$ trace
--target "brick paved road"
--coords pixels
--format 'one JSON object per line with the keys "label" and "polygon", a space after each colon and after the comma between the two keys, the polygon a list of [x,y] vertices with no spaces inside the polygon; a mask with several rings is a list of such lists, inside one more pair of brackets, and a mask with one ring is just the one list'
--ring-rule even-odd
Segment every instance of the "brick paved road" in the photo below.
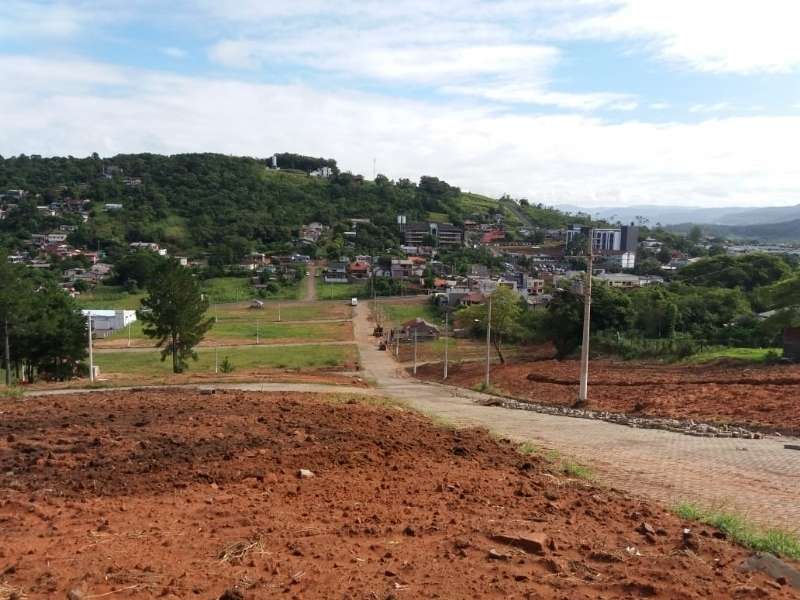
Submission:
{"label": "brick paved road", "polygon": [[783,444],[793,440],[782,439],[746,440],[691,437],[666,431],[637,429],[599,421],[554,416],[474,404],[481,394],[458,388],[420,382],[405,375],[387,352],[377,351],[367,307],[363,304],[356,309],[355,334],[366,376],[374,379],[383,393],[430,414],[445,418],[460,426],[485,426],[501,435],[555,449],[591,466],[600,481],[631,493],[644,495],[669,505],[683,499],[739,511],[754,521],[800,532],[800,451],[784,450]]}

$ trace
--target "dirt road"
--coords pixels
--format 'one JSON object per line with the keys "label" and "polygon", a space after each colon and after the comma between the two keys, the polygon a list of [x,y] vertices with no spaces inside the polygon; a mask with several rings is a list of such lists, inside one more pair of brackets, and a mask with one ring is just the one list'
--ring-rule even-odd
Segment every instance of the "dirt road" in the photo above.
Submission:
{"label": "dirt road", "polygon": [[433,416],[444,418],[460,426],[485,426],[495,432],[519,441],[528,441],[569,454],[591,466],[601,481],[635,494],[640,494],[668,504],[686,500],[737,511],[762,524],[800,531],[800,503],[796,497],[800,486],[800,452],[784,449],[787,438],[778,439],[746,440],[718,438],[698,438],[664,431],[636,429],[604,422],[547,415],[478,405],[473,401],[484,395],[453,387],[423,383],[409,377],[396,364],[388,353],[377,350],[367,307],[361,304],[356,310],[354,328],[365,376],[376,381],[380,391]]}
{"label": "dirt road", "polygon": [[316,267],[314,264],[310,264],[308,268],[308,274],[306,277],[306,292],[303,301],[306,302],[313,302],[317,300],[316,277]]}

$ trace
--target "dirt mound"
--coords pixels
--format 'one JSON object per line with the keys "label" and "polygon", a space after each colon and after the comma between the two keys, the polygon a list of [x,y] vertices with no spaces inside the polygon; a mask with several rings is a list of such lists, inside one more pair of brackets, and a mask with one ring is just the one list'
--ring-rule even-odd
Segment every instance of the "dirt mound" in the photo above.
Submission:
{"label": "dirt mound", "polygon": [[699,526],[684,534],[686,523],[648,503],[552,474],[545,459],[520,456],[509,443],[496,442],[483,430],[452,431],[435,427],[419,415],[394,408],[330,401],[315,395],[226,392],[208,396],[187,390],[98,393],[0,402],[0,582],[33,598],[97,596],[113,592],[122,597],[266,598],[280,594],[295,598],[439,598],[761,597],[790,598],[792,592],[761,575],[743,574],[737,568],[747,554]]}
{"label": "dirt mound", "polygon": [[[699,420],[704,422],[733,424],[755,429],[778,431],[794,435],[800,435],[800,365],[751,366],[718,364],[710,365],[667,365],[648,363],[596,360],[590,364],[590,408],[600,411],[621,412],[644,416]],[[577,396],[579,373],[578,361],[550,361],[518,362],[493,366],[491,379],[494,386],[502,392],[519,399],[544,404],[568,406],[573,404]],[[471,388],[484,378],[484,365],[467,363],[450,367],[448,383]],[[441,366],[425,365],[418,370],[418,377],[436,381],[441,380]]]}

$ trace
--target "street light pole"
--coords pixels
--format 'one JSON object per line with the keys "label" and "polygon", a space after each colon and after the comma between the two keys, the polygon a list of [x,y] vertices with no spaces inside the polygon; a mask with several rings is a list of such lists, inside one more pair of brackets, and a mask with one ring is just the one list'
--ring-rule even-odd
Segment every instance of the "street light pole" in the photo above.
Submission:
{"label": "street light pole", "polygon": [[448,330],[448,322],[449,312],[445,310],[445,323],[444,356],[444,364],[443,379],[446,380],[448,376],[448,347],[449,343]]}
{"label": "street light pole", "polygon": [[580,377],[579,394],[576,404],[583,407],[588,401],[588,373],[590,334],[591,312],[592,281],[593,261],[593,230],[589,230],[587,249],[587,269],[584,286],[584,310],[582,340],[580,366]]}
{"label": "street light pole", "polygon": [[417,371],[417,332],[416,327],[414,331],[413,348],[413,374],[416,375]]}
{"label": "street light pole", "polygon": [[6,317],[4,321],[4,351],[5,373],[5,382],[6,386],[11,386],[11,375],[10,346],[9,339],[8,318]]}
{"label": "street light pole", "polygon": [[485,383],[485,387],[488,389],[490,385],[490,352],[491,330],[492,306],[492,296],[489,295],[488,313],[487,322],[486,352],[486,362]]}
{"label": "street light pole", "polygon": [[88,316],[88,333],[89,355],[90,381],[92,383],[95,381],[94,372],[93,351],[92,334],[92,318],[91,313]]}

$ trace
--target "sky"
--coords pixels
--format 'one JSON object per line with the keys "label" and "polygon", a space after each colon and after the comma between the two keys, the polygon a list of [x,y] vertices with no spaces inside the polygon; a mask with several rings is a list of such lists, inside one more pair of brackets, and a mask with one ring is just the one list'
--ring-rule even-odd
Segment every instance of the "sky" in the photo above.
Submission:
{"label": "sky", "polygon": [[550,205],[574,204],[586,207],[650,204],[701,206],[800,204],[800,34],[800,2],[793,0],[257,0],[1,0],[0,15],[0,154],[85,155],[89,154],[210,152],[265,157],[280,151],[335,158],[341,168],[373,177],[373,167],[392,179],[435,175],[465,190],[497,196],[504,194]]}

